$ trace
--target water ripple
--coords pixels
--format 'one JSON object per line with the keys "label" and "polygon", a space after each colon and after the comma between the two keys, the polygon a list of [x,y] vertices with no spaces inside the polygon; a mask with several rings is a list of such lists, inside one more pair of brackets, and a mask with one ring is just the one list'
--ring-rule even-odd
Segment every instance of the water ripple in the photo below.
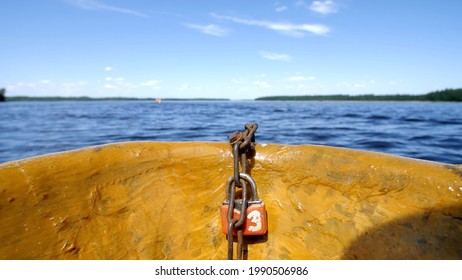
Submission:
{"label": "water ripple", "polygon": [[256,136],[258,142],[289,144],[319,144],[383,152],[417,158],[450,163],[462,163],[462,106],[457,103],[381,102],[165,102],[158,104],[152,102],[99,101],[95,102],[8,102],[0,104],[0,162],[8,161],[42,154],[120,141],[227,141],[227,135],[236,130],[243,130],[243,123],[256,122],[260,125]]}

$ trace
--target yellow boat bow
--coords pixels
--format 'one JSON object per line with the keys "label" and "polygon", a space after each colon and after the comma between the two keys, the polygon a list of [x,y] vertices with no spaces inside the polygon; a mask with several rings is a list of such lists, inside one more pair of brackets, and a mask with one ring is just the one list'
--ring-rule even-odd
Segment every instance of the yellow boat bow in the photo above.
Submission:
{"label": "yellow boat bow", "polygon": [[[226,143],[197,143],[127,142],[87,148],[0,164],[0,259],[227,259],[227,237],[222,233],[219,209],[225,198],[225,183],[233,171],[232,147]],[[248,246],[248,259],[462,259],[462,170],[460,166],[417,160],[378,153],[320,146],[297,146],[257,144],[251,173],[258,187],[259,196],[264,200],[268,216],[268,233],[266,239],[252,240]]]}

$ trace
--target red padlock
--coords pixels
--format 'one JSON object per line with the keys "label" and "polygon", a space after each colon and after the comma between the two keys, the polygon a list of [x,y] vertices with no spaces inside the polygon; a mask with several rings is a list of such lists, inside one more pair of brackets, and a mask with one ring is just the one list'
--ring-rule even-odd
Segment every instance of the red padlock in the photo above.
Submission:
{"label": "red padlock", "polygon": [[[241,178],[250,184],[252,194],[252,198],[245,207],[242,207],[243,199],[238,199],[234,200],[234,194],[231,195],[235,203],[233,211],[231,218],[239,220],[241,217],[241,209],[245,209],[245,214],[246,216],[243,222],[242,228],[244,236],[254,236],[265,235],[268,229],[267,213],[263,201],[258,196],[257,190],[255,182],[251,176],[245,173],[240,173],[240,178]],[[227,194],[227,198],[220,208],[223,233],[228,234],[228,229],[229,223],[228,216],[230,193],[232,185],[234,185],[234,178],[232,175],[228,181],[226,186]],[[246,188],[243,188],[243,196],[246,197]],[[237,231],[234,228],[233,235],[237,235]]]}

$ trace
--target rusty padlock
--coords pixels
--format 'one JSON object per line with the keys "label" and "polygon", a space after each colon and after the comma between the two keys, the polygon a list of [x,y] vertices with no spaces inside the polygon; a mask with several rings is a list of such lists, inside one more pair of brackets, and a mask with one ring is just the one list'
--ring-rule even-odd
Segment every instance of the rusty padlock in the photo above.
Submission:
{"label": "rusty padlock", "polygon": [[[228,227],[229,225],[228,214],[230,203],[230,195],[236,206],[233,210],[231,217],[231,219],[241,220],[241,209],[245,209],[245,218],[242,225],[243,235],[246,236],[252,236],[265,235],[268,229],[267,213],[263,201],[258,196],[256,184],[252,177],[245,173],[239,173],[240,178],[244,180],[250,184],[252,194],[251,199],[247,203],[246,196],[247,190],[244,183],[243,190],[243,199],[234,199],[234,189],[235,187],[234,176],[232,176],[228,179],[226,187],[227,198],[223,203],[220,208],[223,233],[228,234]],[[234,228],[233,235],[238,234]]]}

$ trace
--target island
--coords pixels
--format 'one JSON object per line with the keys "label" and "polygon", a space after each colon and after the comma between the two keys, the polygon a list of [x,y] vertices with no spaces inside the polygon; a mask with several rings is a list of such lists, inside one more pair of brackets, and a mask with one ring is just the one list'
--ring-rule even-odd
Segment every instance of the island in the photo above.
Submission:
{"label": "island", "polygon": [[387,95],[376,95],[372,94],[360,95],[345,95],[341,94],[335,95],[314,95],[292,96],[272,96],[256,98],[257,101],[430,101],[435,102],[439,101],[452,102],[462,102],[462,88],[458,89],[447,89],[439,91],[436,91],[420,95],[401,94]]}

